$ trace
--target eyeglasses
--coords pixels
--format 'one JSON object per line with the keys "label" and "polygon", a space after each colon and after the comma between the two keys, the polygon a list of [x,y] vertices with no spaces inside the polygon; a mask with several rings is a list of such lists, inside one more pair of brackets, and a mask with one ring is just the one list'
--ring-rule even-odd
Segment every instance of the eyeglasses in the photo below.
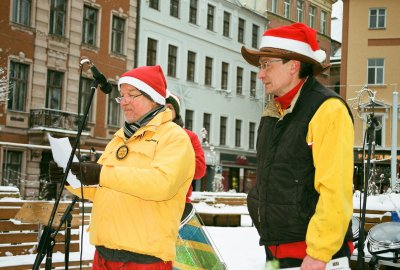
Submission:
{"label": "eyeglasses", "polygon": [[276,62],[284,61],[284,59],[276,59],[274,60],[268,60],[263,62],[258,66],[259,70],[266,70],[270,67],[271,63]]}
{"label": "eyeglasses", "polygon": [[124,98],[131,100],[133,100],[138,97],[143,95],[142,93],[137,95],[132,95],[124,96],[116,97],[115,100],[117,103],[121,103],[123,99],[126,99]]}

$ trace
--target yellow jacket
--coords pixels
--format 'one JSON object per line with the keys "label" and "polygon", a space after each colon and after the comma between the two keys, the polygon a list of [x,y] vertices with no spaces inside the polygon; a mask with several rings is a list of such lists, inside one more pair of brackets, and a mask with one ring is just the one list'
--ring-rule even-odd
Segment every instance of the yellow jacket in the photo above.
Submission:
{"label": "yellow jacket", "polygon": [[[125,250],[157,257],[165,261],[173,261],[175,257],[175,244],[177,237],[180,220],[184,207],[186,194],[194,175],[195,163],[194,151],[188,136],[182,128],[171,122],[171,112],[167,110],[160,113],[145,126],[139,129],[129,140],[125,141],[122,128],[112,138],[98,162],[103,165],[100,176],[100,182],[98,187],[84,187],[84,198],[93,201],[90,230],[90,244],[104,246],[111,249]],[[121,160],[116,159],[116,152],[119,147],[125,144],[129,149],[127,156]],[[74,190],[69,188],[74,194],[80,196],[80,188]]]}

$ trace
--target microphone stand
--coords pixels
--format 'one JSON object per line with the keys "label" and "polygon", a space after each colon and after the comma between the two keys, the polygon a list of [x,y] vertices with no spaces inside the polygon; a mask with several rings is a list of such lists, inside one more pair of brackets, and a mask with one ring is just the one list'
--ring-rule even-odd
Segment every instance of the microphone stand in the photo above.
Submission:
{"label": "microphone stand", "polygon": [[[71,203],[67,208],[60,221],[58,228],[52,230],[52,226],[63,191],[70,168],[76,151],[80,142],[80,138],[87,119],[95,91],[99,83],[97,80],[93,80],[91,86],[89,98],[85,107],[83,117],[81,121],[78,121],[78,131],[76,139],[71,152],[57,196],[48,222],[47,226],[44,227],[43,232],[40,239],[38,247],[38,251],[32,270],[40,270],[40,265],[46,255],[47,257],[45,270],[51,270],[52,262],[52,254],[56,236],[61,227],[64,222],[69,221],[68,225],[70,228],[70,220],[72,219],[71,212],[75,203],[79,199],[75,195]],[[69,250],[66,250],[66,259],[70,258],[69,257]],[[66,269],[68,269],[68,261],[65,262]],[[69,248],[69,244],[65,246]],[[79,114],[78,117],[79,120]]]}
{"label": "microphone stand", "polygon": [[372,99],[372,112],[368,115],[366,135],[368,139],[367,163],[364,172],[364,176],[367,175],[367,177],[364,177],[363,203],[360,210],[361,214],[359,237],[357,251],[358,249],[357,260],[357,270],[364,270],[365,255],[364,251],[365,235],[365,224],[366,206],[368,193],[369,183],[372,177],[373,173],[371,170],[371,157],[373,154],[374,138],[375,132],[375,128],[378,123],[374,115],[374,103]]}

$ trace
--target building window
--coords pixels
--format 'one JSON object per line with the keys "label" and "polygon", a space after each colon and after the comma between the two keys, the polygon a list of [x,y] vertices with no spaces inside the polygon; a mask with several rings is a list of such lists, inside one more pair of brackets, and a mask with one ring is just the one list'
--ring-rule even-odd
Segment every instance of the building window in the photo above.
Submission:
{"label": "building window", "polygon": [[194,82],[195,76],[195,69],[196,57],[196,53],[191,51],[188,51],[187,66],[187,81],[189,81]]}
{"label": "building window", "polygon": [[242,95],[243,93],[242,94],[243,84],[243,68],[239,67],[237,67],[236,78],[236,91],[237,95]]}
{"label": "building window", "polygon": [[211,86],[212,84],[212,79],[213,63],[213,59],[209,57],[206,57],[205,62],[205,79],[204,84],[208,86]]}
{"label": "building window", "polygon": [[256,85],[257,77],[257,73],[252,71],[250,74],[250,97],[251,97],[255,98],[256,96]]}
{"label": "building window", "polygon": [[316,11],[316,7],[310,5],[309,8],[309,25],[311,28],[315,28],[315,19]]}
{"label": "building window", "polygon": [[176,77],[177,61],[177,47],[172,45],[169,45],[168,52],[168,67],[167,72],[168,76],[175,77]]}
{"label": "building window", "polygon": [[193,118],[194,112],[191,110],[186,110],[185,113],[185,128],[193,131]]}
{"label": "building window", "polygon": [[370,58],[372,59],[368,59],[368,84],[375,85],[379,85],[383,84],[384,80],[384,59],[382,58]]}
{"label": "building window", "polygon": [[[376,146],[381,147],[385,147],[385,139],[386,133],[385,135],[386,126],[385,119],[387,116],[388,115],[381,114],[379,115],[375,114],[374,117],[377,121],[379,124],[380,128],[374,129],[374,137],[372,138],[374,141]],[[364,126],[363,125],[364,131],[367,127],[365,123],[368,123],[368,115],[364,114],[364,121],[363,120]],[[370,134],[368,132],[366,140],[368,141],[369,140],[369,136]],[[371,109],[371,107],[367,107],[370,109]]]}
{"label": "building window", "polygon": [[25,25],[26,26],[30,26],[31,8],[31,0],[13,0],[12,15],[12,22],[19,24]]}
{"label": "building window", "polygon": [[7,108],[10,110],[21,111],[25,111],[28,82],[28,77],[29,67],[28,65],[15,62],[10,62],[9,83],[9,89],[10,91],[8,97],[8,103]]}
{"label": "building window", "polygon": [[208,136],[208,141],[210,141],[211,135],[210,137],[211,132],[210,127],[211,129],[211,114],[207,113],[204,113],[203,116],[203,128],[205,128],[207,132]]}
{"label": "building window", "polygon": [[303,1],[301,0],[297,0],[297,22],[303,22]]}
{"label": "building window", "polygon": [[290,14],[291,4],[291,0],[284,0],[284,17],[290,19]]}
{"label": "building window", "polygon": [[386,27],[386,9],[381,8],[379,9],[370,9],[369,12],[369,28],[372,29],[381,29]]}
{"label": "building window", "polygon": [[224,12],[223,21],[223,36],[228,37],[229,37],[230,29],[230,22],[231,14],[227,12]]}
{"label": "building window", "polygon": [[3,153],[3,159],[2,170],[3,172],[2,177],[2,181],[1,185],[8,186],[14,186],[19,188],[20,186],[22,167],[22,162],[23,152],[10,150],[5,149]]}
{"label": "building window", "polygon": [[256,124],[252,122],[250,122],[249,125],[249,149],[254,149],[255,147],[255,130]]}
{"label": "building window", "polygon": [[157,40],[153,40],[155,39],[148,38],[147,47],[147,60],[146,62],[147,66],[152,66],[156,65],[157,49]]}
{"label": "building window", "polygon": [[82,43],[87,44],[94,46],[96,45],[96,36],[97,24],[98,10],[87,6],[84,6],[83,15],[83,20],[82,39]]}
{"label": "building window", "polygon": [[149,7],[153,9],[159,10],[159,1],[157,0],[149,0]]}
{"label": "building window", "polygon": [[[82,115],[85,111],[86,106],[89,101],[90,97],[91,88],[91,84],[92,80],[88,78],[81,77],[82,83],[82,91],[81,95],[77,98],[80,100],[80,112]],[[91,104],[89,112],[88,119],[89,122],[93,122],[93,111],[94,106],[95,105]]]}
{"label": "building window", "polygon": [[67,3],[66,0],[51,0],[50,15],[50,28],[49,33],[55,35],[64,36],[65,32],[66,16]]}
{"label": "building window", "polygon": [[235,147],[241,147],[241,134],[242,124],[242,120],[240,120],[236,119],[235,124]]}
{"label": "building window", "polygon": [[221,116],[220,119],[220,137],[219,144],[222,145],[226,145],[226,139],[227,123],[227,117]]}
{"label": "building window", "polygon": [[179,16],[179,0],[171,0],[170,3],[170,16],[178,18]]}
{"label": "building window", "polygon": [[240,18],[239,17],[238,26],[238,42],[240,43],[244,43],[245,24],[245,20]]}
{"label": "building window", "polygon": [[112,36],[111,51],[115,53],[122,54],[124,53],[124,45],[125,21],[124,19],[117,16],[113,16],[112,25]]}
{"label": "building window", "polygon": [[228,74],[229,64],[225,62],[222,62],[221,73],[221,89],[226,90],[228,89]]}
{"label": "building window", "polygon": [[320,24],[320,31],[322,34],[326,34],[327,28],[327,13],[325,11],[321,11]]}
{"label": "building window", "polygon": [[63,74],[64,73],[55,71],[49,70],[48,69],[47,78],[47,82],[46,101],[46,105],[45,103],[46,108],[52,109],[61,110],[61,100],[62,92],[63,78]]}
{"label": "building window", "polygon": [[190,4],[189,17],[189,22],[193,24],[196,24],[197,22],[197,16],[198,4],[198,0],[190,0]]}
{"label": "building window", "polygon": [[211,5],[208,5],[207,14],[207,29],[211,31],[214,31],[214,19],[215,7]]}
{"label": "building window", "polygon": [[258,48],[259,36],[259,26],[253,24],[252,29],[252,47],[254,48]]}
{"label": "building window", "polygon": [[277,14],[278,12],[277,13],[278,9],[278,0],[271,0],[270,3],[271,3],[270,10],[271,12]]}
{"label": "building window", "polygon": [[113,85],[113,90],[108,96],[108,109],[107,122],[108,126],[113,127],[118,127],[120,126],[121,116],[121,110],[120,106],[115,100],[115,98],[119,96],[119,92],[117,86],[118,85]]}

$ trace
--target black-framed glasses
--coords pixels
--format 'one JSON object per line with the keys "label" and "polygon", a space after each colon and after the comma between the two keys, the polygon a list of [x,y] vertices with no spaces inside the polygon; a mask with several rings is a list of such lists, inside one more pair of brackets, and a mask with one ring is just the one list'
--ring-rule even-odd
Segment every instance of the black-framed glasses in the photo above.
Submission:
{"label": "black-framed glasses", "polygon": [[271,63],[276,62],[284,61],[286,59],[274,59],[272,60],[267,60],[263,62],[258,66],[259,70],[266,70],[270,67]]}
{"label": "black-framed glasses", "polygon": [[138,97],[143,95],[142,93],[137,95],[136,95],[120,96],[115,98],[115,100],[117,103],[121,103],[122,101],[122,100],[126,98],[126,99],[133,100]]}

